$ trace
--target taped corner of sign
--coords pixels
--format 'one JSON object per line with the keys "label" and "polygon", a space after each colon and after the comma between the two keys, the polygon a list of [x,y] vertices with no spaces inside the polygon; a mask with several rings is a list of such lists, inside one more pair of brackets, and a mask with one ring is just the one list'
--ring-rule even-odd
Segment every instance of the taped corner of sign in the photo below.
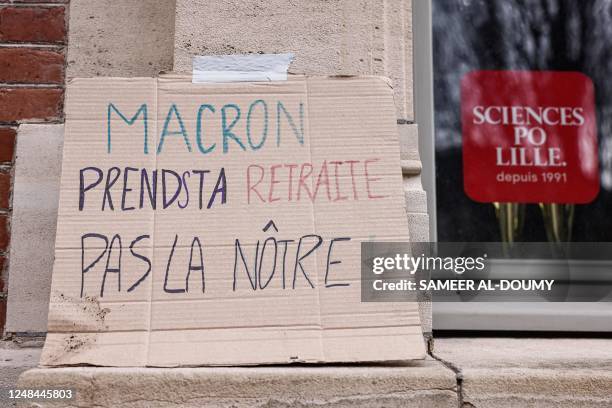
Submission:
{"label": "taped corner of sign", "polygon": [[243,54],[231,55],[197,56],[193,57],[193,66],[192,83],[249,82],[253,82],[286,81],[289,66],[294,59],[294,54],[290,53],[283,54]]}

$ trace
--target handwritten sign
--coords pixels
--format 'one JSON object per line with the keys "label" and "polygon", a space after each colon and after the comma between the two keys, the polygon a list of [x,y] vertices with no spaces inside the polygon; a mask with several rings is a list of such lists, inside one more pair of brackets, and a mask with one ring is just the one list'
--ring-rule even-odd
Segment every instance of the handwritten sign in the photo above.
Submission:
{"label": "handwritten sign", "polygon": [[600,188],[595,93],[592,81],[585,75],[575,72],[523,71],[474,71],[464,76],[462,83],[462,103],[464,190],[469,197],[480,202],[566,203],[589,203],[597,197]]}
{"label": "handwritten sign", "polygon": [[192,84],[188,78],[167,76],[157,79],[77,79],[68,84],[64,150],[55,261],[49,317],[49,331],[42,358],[42,365],[89,364],[119,366],[229,365],[304,362],[386,361],[422,358],[424,349],[416,304],[360,303],[360,243],[365,240],[405,241],[409,239],[400,171],[398,138],[391,87],[381,78],[294,78],[285,82],[226,84]]}

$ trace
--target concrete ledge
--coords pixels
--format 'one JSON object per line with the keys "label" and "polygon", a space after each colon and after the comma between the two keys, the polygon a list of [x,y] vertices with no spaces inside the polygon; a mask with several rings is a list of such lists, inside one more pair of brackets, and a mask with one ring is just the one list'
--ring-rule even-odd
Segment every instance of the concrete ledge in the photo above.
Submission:
{"label": "concrete ledge", "polygon": [[152,368],[105,368],[83,367],[29,370],[20,377],[18,386],[22,388],[69,388],[77,390],[77,398],[70,402],[37,402],[22,406],[35,407],[121,407],[125,408],[186,407],[264,407],[268,408],[293,407],[400,407],[413,406],[418,407],[457,408],[456,382],[454,373],[439,363],[431,359],[408,366],[356,365],[334,366],[298,366],[186,368],[174,369]]}
{"label": "concrete ledge", "polygon": [[561,407],[612,407],[612,339],[523,339],[501,338],[460,338],[446,339],[435,339],[435,355],[456,368],[461,385],[461,396],[464,407],[493,407],[497,408],[518,407],[556,408]]}
{"label": "concrete ledge", "polygon": [[[408,365],[277,366],[230,368],[107,368],[81,367],[50,369],[31,369],[20,376],[17,388],[70,388],[77,391],[77,399],[69,402],[24,402],[23,407],[109,408],[114,407],[140,408],[173,407],[263,407],[270,408],[343,407],[347,408],[384,407],[489,407],[493,408],[520,407],[548,408],[557,407],[612,407],[612,339],[436,338],[434,355],[456,371],[432,359]],[[10,365],[22,371],[24,367],[22,359],[17,358]],[[27,364],[31,365],[34,356],[29,349]],[[10,380],[5,386],[15,387]],[[1,357],[15,358],[5,353]]]}
{"label": "concrete ledge", "polygon": [[544,369],[538,370],[516,369],[497,370],[493,372],[489,369],[462,369],[463,381],[462,387],[464,404],[480,408],[485,407],[505,408],[514,407],[536,408],[582,407],[596,408],[612,406],[612,372],[588,370],[574,370],[570,369],[553,371]]}

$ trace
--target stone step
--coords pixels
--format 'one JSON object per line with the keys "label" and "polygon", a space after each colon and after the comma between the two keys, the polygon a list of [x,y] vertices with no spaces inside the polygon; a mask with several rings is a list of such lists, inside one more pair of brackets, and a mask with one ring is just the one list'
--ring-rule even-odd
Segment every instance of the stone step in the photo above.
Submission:
{"label": "stone step", "polygon": [[80,367],[47,369],[39,368],[26,371],[19,379],[18,388],[51,389],[66,388],[76,390],[76,399],[69,401],[24,403],[23,407],[59,407],[66,408],[97,407],[147,408],[166,407],[231,407],[235,408],[258,407],[272,408],[297,407],[344,407],[357,408],[394,407],[457,408],[456,380],[454,373],[435,360],[429,359],[407,365],[373,365],[309,366],[227,367],[171,368],[114,368]]}
{"label": "stone step", "polygon": [[578,339],[564,338],[437,338],[434,345],[435,355],[456,368],[461,384],[461,396],[463,407],[494,408],[559,408],[563,407],[580,408],[612,407],[612,339],[582,338]]}

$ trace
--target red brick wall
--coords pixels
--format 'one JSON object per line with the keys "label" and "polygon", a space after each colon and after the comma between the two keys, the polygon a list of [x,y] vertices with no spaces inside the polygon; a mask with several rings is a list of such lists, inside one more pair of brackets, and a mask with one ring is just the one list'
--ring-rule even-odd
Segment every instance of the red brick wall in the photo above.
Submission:
{"label": "red brick wall", "polygon": [[6,316],[6,310],[8,278],[8,251],[10,236],[12,174],[17,127],[22,123],[59,122],[63,121],[63,89],[65,73],[65,47],[67,39],[67,4],[70,0],[0,0],[0,334],[3,333]]}

